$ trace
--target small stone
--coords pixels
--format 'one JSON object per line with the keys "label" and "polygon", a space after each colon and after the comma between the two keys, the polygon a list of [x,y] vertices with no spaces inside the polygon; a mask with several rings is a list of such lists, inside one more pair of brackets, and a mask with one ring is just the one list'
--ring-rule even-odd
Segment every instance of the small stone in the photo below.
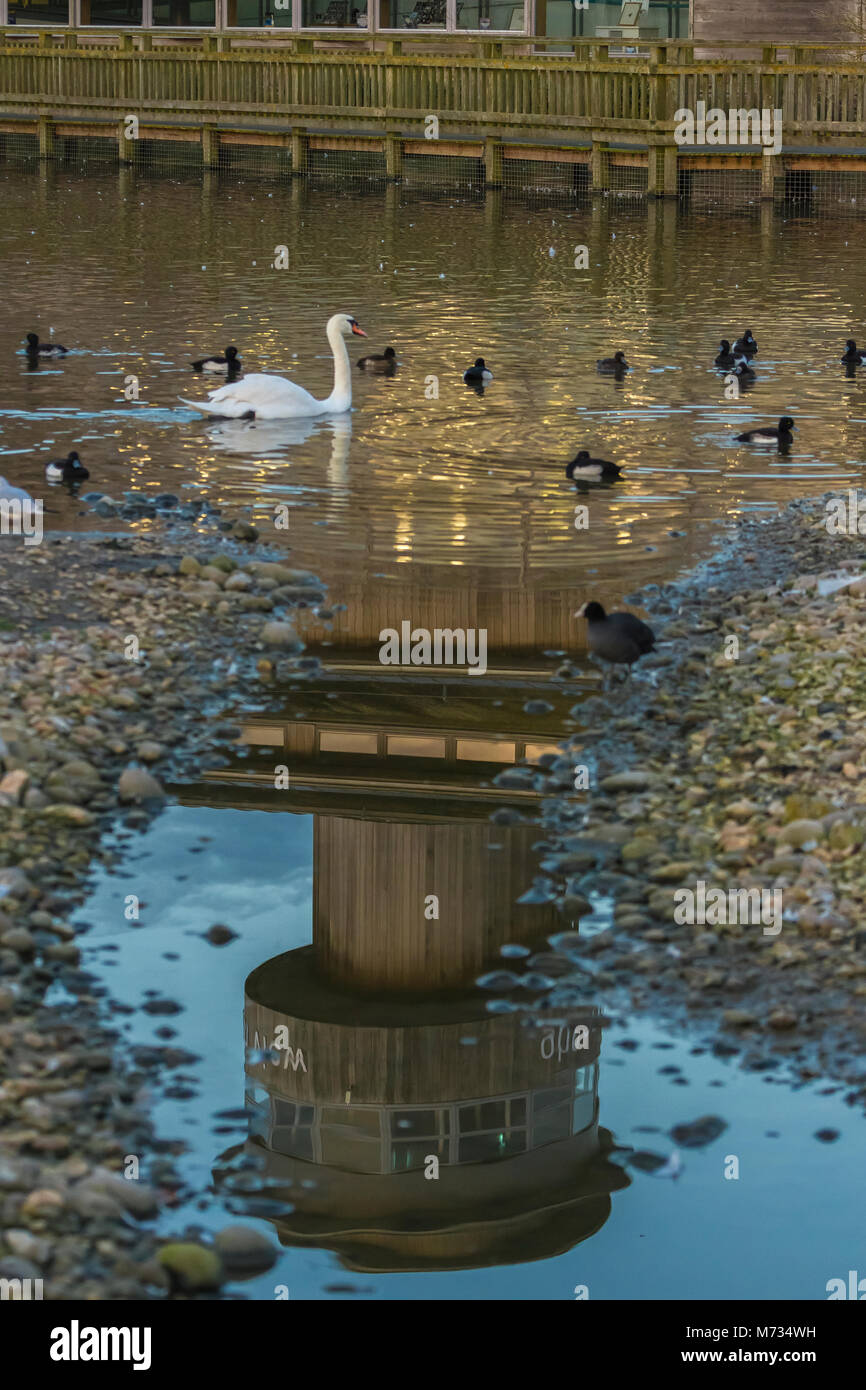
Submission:
{"label": "small stone", "polygon": [[136,756],[141,762],[152,763],[157,761],[164,756],[165,750],[163,745],[154,741],[146,740],[136,745],[135,752]]}
{"label": "small stone", "polygon": [[240,1225],[235,1225],[224,1228],[216,1234],[214,1241],[215,1248],[223,1263],[229,1273],[260,1273],[272,1267],[277,1257],[277,1251],[270,1241],[256,1230]]}
{"label": "small stone", "polygon": [[263,625],[260,635],[262,641],[271,646],[284,647],[296,642],[296,633],[291,624],[277,621],[269,621]]}
{"label": "small stone", "polygon": [[160,783],[146,770],[130,765],[121,774],[118,784],[118,795],[121,801],[126,802],[154,799],[164,799],[166,794]]}
{"label": "small stone", "polygon": [[36,943],[34,937],[26,928],[18,927],[6,930],[0,938],[0,947],[13,951],[20,955],[30,955],[34,951]]}
{"label": "small stone", "polygon": [[687,861],[677,861],[664,864],[651,871],[650,876],[653,881],[661,883],[681,882],[689,878],[694,872],[694,865]]}
{"label": "small stone", "polygon": [[186,555],[181,560],[179,566],[179,573],[186,576],[196,576],[200,573],[201,567],[198,561],[192,555]]}
{"label": "small stone", "polygon": [[605,793],[624,792],[638,792],[646,790],[658,782],[658,777],[654,773],[639,769],[634,769],[610,775],[600,782],[600,789]]}
{"label": "small stone", "polygon": [[768,1020],[769,1026],[775,1030],[780,1031],[790,1029],[796,1027],[799,1021],[797,1014],[784,1008],[780,1008],[770,1013]]}
{"label": "small stone", "polygon": [[758,1021],[757,1017],[752,1013],[747,1010],[734,1008],[725,1010],[722,1015],[722,1022],[729,1027],[748,1027],[757,1025]]}
{"label": "small stone", "polygon": [[238,934],[223,924],[214,924],[203,934],[204,938],[214,945],[219,946],[223,945],[237,938]]}
{"label": "small stone", "polygon": [[34,1189],[24,1200],[21,1207],[22,1215],[38,1217],[47,1216],[58,1212],[64,1207],[65,1203],[63,1195],[53,1189]]}
{"label": "small stone", "polygon": [[239,570],[230,575],[225,584],[225,590],[228,592],[247,590],[252,587],[254,581],[250,575],[243,571]]}
{"label": "small stone", "polygon": [[174,1283],[187,1292],[219,1289],[223,1279],[222,1263],[215,1251],[191,1242],[175,1242],[163,1246],[158,1255],[158,1262],[170,1275]]}
{"label": "small stone", "polygon": [[778,836],[777,843],[783,845],[790,845],[801,849],[814,846],[825,838],[826,831],[821,821],[810,819],[797,819],[790,822],[783,827]]}

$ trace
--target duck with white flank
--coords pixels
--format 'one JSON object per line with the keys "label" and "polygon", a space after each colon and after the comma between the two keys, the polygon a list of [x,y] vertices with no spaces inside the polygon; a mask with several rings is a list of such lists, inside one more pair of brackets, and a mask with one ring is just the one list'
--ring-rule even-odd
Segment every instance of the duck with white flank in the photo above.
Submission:
{"label": "duck with white flank", "polygon": [[230,345],[225,348],[225,353],[221,356],[217,355],[197,360],[191,363],[195,371],[229,375],[241,371],[241,360],[238,355],[238,350],[234,345]]}
{"label": "duck with white flank", "polygon": [[383,354],[374,354],[363,357],[357,361],[357,367],[371,373],[392,375],[396,368],[396,353],[394,347],[387,347]]}
{"label": "duck with white flank", "polygon": [[617,375],[625,373],[631,369],[625,358],[624,352],[620,350],[615,352],[614,356],[603,359],[598,359],[596,364],[598,372],[604,374],[613,374]]}
{"label": "duck with white flank", "polygon": [[566,466],[566,477],[571,480],[583,479],[594,480],[619,478],[622,474],[619,466],[610,461],[591,457],[588,450],[581,450]]}
{"label": "duck with white flank", "polygon": [[757,343],[752,334],[751,329],[747,329],[740,338],[736,340],[733,346],[733,352],[738,355],[753,356],[757,354],[758,348]]}
{"label": "duck with white flank", "polygon": [[793,417],[781,417],[777,427],[766,427],[744,432],[735,437],[737,442],[776,442],[780,444],[789,444],[793,439],[792,431],[795,427]]}
{"label": "duck with white flank", "polygon": [[617,612],[607,615],[602,605],[596,601],[588,601],[574,616],[587,619],[587,645],[591,654],[601,661],[613,665],[625,665],[629,668],[641,656],[653,651],[655,644],[655,636],[651,628],[641,620],[628,612]]}
{"label": "duck with white flank", "polygon": [[64,355],[68,352],[64,346],[57,344],[40,342],[37,334],[31,332],[26,335],[26,351],[28,356],[52,358]]}
{"label": "duck with white flank", "polygon": [[473,367],[468,368],[463,375],[464,382],[471,385],[476,385],[488,382],[492,380],[493,374],[487,366],[483,357],[478,357],[475,362]]}
{"label": "duck with white flank", "polygon": [[77,483],[89,478],[89,471],[83,465],[77,452],[71,451],[66,458],[48,462],[45,471],[46,479],[50,482]]}
{"label": "duck with white flank", "polygon": [[253,374],[234,384],[228,384],[209,393],[209,402],[191,401],[181,398],[182,403],[205,414],[227,418],[266,419],[306,418],[347,412],[351,409],[352,393],[351,369],[343,335],[349,333],[368,336],[350,314],[336,314],[327,321],[326,334],[334,359],[334,385],[331,394],[323,400],[317,399],[296,383],[273,375]]}
{"label": "duck with white flank", "polygon": [[841,362],[848,365],[863,365],[866,361],[866,354],[857,348],[856,342],[853,338],[846,341],[846,351],[842,357]]}

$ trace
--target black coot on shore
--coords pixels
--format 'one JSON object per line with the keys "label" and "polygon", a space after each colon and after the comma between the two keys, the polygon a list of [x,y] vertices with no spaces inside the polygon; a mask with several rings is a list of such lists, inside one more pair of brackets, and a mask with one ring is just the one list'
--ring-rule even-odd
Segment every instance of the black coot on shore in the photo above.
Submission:
{"label": "black coot on shore", "polygon": [[655,636],[652,630],[646,623],[628,612],[617,612],[607,615],[602,605],[596,601],[588,601],[574,616],[586,618],[587,626],[587,643],[590,653],[600,660],[613,665],[626,665],[630,667],[639,657],[652,651],[655,645]]}

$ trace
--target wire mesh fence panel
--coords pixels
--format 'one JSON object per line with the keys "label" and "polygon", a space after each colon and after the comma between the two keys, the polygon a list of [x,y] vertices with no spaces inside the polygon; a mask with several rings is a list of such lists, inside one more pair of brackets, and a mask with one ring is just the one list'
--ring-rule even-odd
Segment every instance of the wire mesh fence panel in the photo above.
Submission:
{"label": "wire mesh fence panel", "polygon": [[736,210],[749,211],[760,205],[761,198],[761,169],[726,168],[722,167],[704,168],[692,168],[688,160],[681,160],[679,168],[678,189],[679,197],[695,209],[718,207],[727,211]]}
{"label": "wire mesh fence panel", "polygon": [[648,188],[648,169],[646,164],[628,163],[622,163],[612,160],[610,166],[607,193],[620,197],[624,196],[641,198],[646,196]]}
{"label": "wire mesh fence panel", "polygon": [[590,169],[588,163],[575,163],[563,161],[541,161],[525,159],[505,159],[503,163],[503,191],[508,197],[536,202],[570,202],[587,197],[590,192]]}
{"label": "wire mesh fence panel", "polygon": [[36,133],[11,131],[0,133],[0,164],[4,164],[10,167],[24,167],[36,163],[38,155],[38,143]]}
{"label": "wire mesh fence panel", "polygon": [[217,167],[220,173],[239,177],[280,181],[290,179],[292,174],[292,156],[290,148],[286,147],[236,143],[223,141],[219,143]]}
{"label": "wire mesh fence panel", "polygon": [[384,182],[387,176],[384,153],[371,150],[312,149],[308,150],[306,174],[308,178],[321,182],[348,183],[360,184],[374,182]]}
{"label": "wire mesh fence panel", "polygon": [[484,189],[485,177],[483,159],[461,155],[432,155],[404,154],[402,164],[402,182],[408,188],[423,188],[426,193],[438,188],[445,192],[452,191],[470,192]]}
{"label": "wire mesh fence panel", "polygon": [[796,209],[801,215],[810,213],[817,216],[840,216],[861,215],[866,213],[866,169],[829,169],[825,170],[793,167],[785,169],[784,173],[774,179],[773,190],[774,202]]}

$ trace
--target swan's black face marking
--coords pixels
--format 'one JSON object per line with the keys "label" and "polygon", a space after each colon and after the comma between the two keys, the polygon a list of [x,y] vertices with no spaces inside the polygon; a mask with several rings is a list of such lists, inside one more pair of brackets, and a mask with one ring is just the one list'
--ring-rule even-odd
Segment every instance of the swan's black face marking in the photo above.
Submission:
{"label": "swan's black face marking", "polygon": [[350,318],[349,321],[353,334],[359,336],[367,336],[364,330],[360,328],[359,324],[354,318]]}

